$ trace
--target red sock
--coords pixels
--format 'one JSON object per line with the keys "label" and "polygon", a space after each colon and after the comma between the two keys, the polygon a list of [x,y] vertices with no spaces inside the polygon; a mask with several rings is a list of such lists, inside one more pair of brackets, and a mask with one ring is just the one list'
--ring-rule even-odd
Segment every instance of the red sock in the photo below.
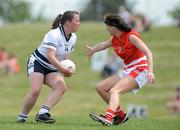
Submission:
{"label": "red sock", "polygon": [[115,114],[115,112],[111,109],[107,109],[105,116],[106,118],[107,119],[112,122],[113,118]]}
{"label": "red sock", "polygon": [[126,115],[125,114],[120,108],[120,105],[116,110],[115,115],[120,116],[118,117],[122,118]]}

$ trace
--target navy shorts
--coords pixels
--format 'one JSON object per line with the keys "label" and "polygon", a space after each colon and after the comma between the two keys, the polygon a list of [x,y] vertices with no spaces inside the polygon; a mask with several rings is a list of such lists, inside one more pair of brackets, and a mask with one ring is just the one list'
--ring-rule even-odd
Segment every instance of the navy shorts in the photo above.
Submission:
{"label": "navy shorts", "polygon": [[27,73],[28,75],[33,72],[38,72],[44,74],[42,75],[46,75],[53,72],[58,72],[58,70],[51,70],[45,67],[38,62],[35,58],[36,57],[31,56],[28,61],[27,66]]}

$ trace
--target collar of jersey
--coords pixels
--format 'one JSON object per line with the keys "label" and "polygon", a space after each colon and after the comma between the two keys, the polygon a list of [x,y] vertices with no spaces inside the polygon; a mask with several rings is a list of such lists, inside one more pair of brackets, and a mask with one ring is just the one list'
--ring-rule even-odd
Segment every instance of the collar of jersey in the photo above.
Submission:
{"label": "collar of jersey", "polygon": [[69,38],[67,38],[65,34],[64,27],[62,26],[59,27],[61,33],[65,38],[67,42],[68,42],[71,37],[72,34],[71,33]]}

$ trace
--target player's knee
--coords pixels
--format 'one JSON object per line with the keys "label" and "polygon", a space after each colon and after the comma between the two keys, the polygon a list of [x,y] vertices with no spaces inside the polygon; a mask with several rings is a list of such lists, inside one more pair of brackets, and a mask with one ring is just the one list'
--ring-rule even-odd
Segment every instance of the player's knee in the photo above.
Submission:
{"label": "player's knee", "polygon": [[121,94],[121,91],[120,91],[115,88],[111,88],[109,92],[111,95],[114,94]]}
{"label": "player's knee", "polygon": [[61,86],[56,87],[55,91],[59,93],[61,94],[59,95],[63,95],[66,91],[67,87],[65,85],[61,85]]}
{"label": "player's knee", "polygon": [[103,87],[100,83],[96,85],[96,91],[99,92],[103,91]]}
{"label": "player's knee", "polygon": [[[62,93],[64,94],[66,92],[67,88],[68,87],[64,86],[62,88]],[[60,89],[60,91],[61,91],[61,90]]]}
{"label": "player's knee", "polygon": [[113,89],[110,89],[109,93],[112,94],[116,93],[116,90],[112,88]]}

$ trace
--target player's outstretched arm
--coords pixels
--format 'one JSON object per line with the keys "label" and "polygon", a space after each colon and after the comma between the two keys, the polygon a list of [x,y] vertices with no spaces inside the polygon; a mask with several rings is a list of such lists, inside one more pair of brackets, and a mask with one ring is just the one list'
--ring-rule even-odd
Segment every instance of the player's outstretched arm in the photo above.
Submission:
{"label": "player's outstretched arm", "polygon": [[92,47],[93,46],[87,45],[86,44],[87,52],[88,59],[90,59],[92,55],[96,52],[106,49],[110,47],[112,42],[111,41],[111,37],[109,40],[102,42],[101,42],[98,44]]}

